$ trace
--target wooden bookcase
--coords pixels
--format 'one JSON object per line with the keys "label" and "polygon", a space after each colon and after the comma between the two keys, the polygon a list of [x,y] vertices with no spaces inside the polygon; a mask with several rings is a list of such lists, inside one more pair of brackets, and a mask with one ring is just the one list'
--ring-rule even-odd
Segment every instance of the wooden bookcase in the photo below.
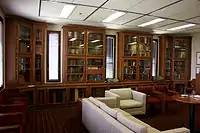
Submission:
{"label": "wooden bookcase", "polygon": [[45,32],[46,24],[27,20],[25,19],[12,17],[8,17],[6,20],[6,50],[5,54],[7,59],[6,62],[6,84],[9,84],[15,82],[13,81],[18,81],[19,84],[39,84],[44,83],[44,54],[45,36]]}
{"label": "wooden bookcase", "polygon": [[184,88],[187,84],[187,83],[190,78],[190,71],[191,57],[191,37],[185,37],[167,36],[163,36],[161,37],[160,38],[161,42],[160,47],[160,75],[164,77],[166,79],[164,80],[169,80],[173,81],[173,87],[179,91],[180,91],[180,88]]}
{"label": "wooden bookcase", "polygon": [[136,34],[119,32],[119,44],[118,48],[119,56],[118,60],[119,72],[119,79],[122,81],[138,81],[151,80],[151,76],[152,58],[152,49],[153,37],[150,35],[142,35]]}
{"label": "wooden bookcase", "polygon": [[63,65],[64,71],[64,82],[66,83],[87,82],[104,82],[105,80],[105,30],[103,29],[94,28],[81,26],[65,26],[63,27],[64,33],[64,67]]}

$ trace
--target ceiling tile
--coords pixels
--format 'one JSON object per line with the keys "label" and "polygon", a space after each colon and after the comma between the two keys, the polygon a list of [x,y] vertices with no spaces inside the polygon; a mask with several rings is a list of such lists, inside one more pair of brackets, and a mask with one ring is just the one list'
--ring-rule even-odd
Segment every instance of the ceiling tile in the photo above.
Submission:
{"label": "ceiling tile", "polygon": [[126,0],[126,2],[123,1],[125,0],[109,0],[103,7],[111,9],[126,10],[132,6],[137,4],[141,2],[142,1],[144,0]]}
{"label": "ceiling tile", "polygon": [[116,19],[112,22],[110,23],[119,24],[124,24],[124,23],[136,18],[141,16],[141,15],[130,13],[128,13]]}
{"label": "ceiling tile", "polygon": [[140,13],[144,13],[145,14],[149,13],[158,9],[174,2],[178,0],[145,0],[143,1],[139,4],[135,5],[128,9],[128,11],[136,12]]}
{"label": "ceiling tile", "polygon": [[138,26],[137,25],[150,21],[154,19],[156,19],[156,17],[149,16],[145,16],[143,17],[142,17],[133,21],[130,22],[124,25]]}
{"label": "ceiling tile", "polygon": [[74,1],[72,0],[55,0],[58,2],[67,2],[72,3]]}
{"label": "ceiling tile", "polygon": [[41,10],[40,14],[41,16],[52,17],[59,17],[62,10],[65,5],[66,4],[53,2],[47,1],[42,1],[41,6]]}
{"label": "ceiling tile", "polygon": [[74,0],[73,3],[80,4],[88,5],[95,6],[99,6],[105,2],[107,0]]}
{"label": "ceiling tile", "polygon": [[77,6],[71,14],[70,13],[69,19],[76,20],[84,20],[89,14],[93,12],[96,8],[92,7],[82,6]]}
{"label": "ceiling tile", "polygon": [[152,14],[152,15],[166,17],[174,19],[178,19],[182,20],[194,17],[200,15],[200,1],[194,0],[184,0],[180,2],[165,8],[161,10],[157,11],[153,13]]}
{"label": "ceiling tile", "polygon": [[199,23],[200,25],[200,17],[196,17],[198,18],[195,18],[187,20],[188,22],[195,23]]}
{"label": "ceiling tile", "polygon": [[116,12],[112,10],[102,9],[100,9],[98,10],[87,19],[87,21],[91,21],[100,22],[104,20],[105,18],[114,13]]}

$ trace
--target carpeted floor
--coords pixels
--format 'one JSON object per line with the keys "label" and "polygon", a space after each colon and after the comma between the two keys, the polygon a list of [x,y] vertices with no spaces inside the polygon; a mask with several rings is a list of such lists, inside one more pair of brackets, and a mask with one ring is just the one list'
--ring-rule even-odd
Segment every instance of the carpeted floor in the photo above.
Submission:
{"label": "carpeted floor", "polygon": [[[29,113],[28,117],[27,128],[26,133],[87,133],[87,132],[84,127],[81,123],[81,117],[80,106],[75,104],[74,105],[66,106],[59,106],[39,107],[33,107],[29,109]],[[159,113],[158,109],[154,111],[149,115],[141,116],[137,116],[138,118],[152,126],[160,130],[165,130],[184,126],[188,128],[188,116],[189,114],[188,109],[188,105],[186,104],[170,104],[166,113],[165,114]],[[200,128],[200,106],[196,108],[196,126],[199,130]]]}
{"label": "carpeted floor", "polygon": [[33,107],[29,109],[27,126],[26,133],[87,133],[87,132],[81,122],[81,118],[80,107],[76,105],[64,106],[60,106],[54,105],[56,106],[42,107]]}

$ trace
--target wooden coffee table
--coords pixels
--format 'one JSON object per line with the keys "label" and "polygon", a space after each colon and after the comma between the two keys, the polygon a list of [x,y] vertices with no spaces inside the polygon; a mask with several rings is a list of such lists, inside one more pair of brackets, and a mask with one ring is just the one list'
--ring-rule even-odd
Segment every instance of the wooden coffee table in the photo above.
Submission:
{"label": "wooden coffee table", "polygon": [[195,98],[191,95],[192,96],[186,95],[174,95],[172,98],[176,101],[184,103],[189,104],[189,128],[191,133],[194,133],[195,131],[194,127],[195,121],[195,107],[196,105],[200,105],[200,99]]}

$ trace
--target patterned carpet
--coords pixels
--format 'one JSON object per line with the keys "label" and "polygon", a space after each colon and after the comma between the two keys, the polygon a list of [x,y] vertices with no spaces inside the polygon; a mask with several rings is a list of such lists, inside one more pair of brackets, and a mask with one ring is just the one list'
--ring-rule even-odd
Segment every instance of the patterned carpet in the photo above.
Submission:
{"label": "patterned carpet", "polygon": [[56,105],[52,107],[33,107],[29,109],[28,121],[26,131],[26,133],[87,133],[81,123],[81,114],[79,108],[77,105],[65,106],[56,106]]}

